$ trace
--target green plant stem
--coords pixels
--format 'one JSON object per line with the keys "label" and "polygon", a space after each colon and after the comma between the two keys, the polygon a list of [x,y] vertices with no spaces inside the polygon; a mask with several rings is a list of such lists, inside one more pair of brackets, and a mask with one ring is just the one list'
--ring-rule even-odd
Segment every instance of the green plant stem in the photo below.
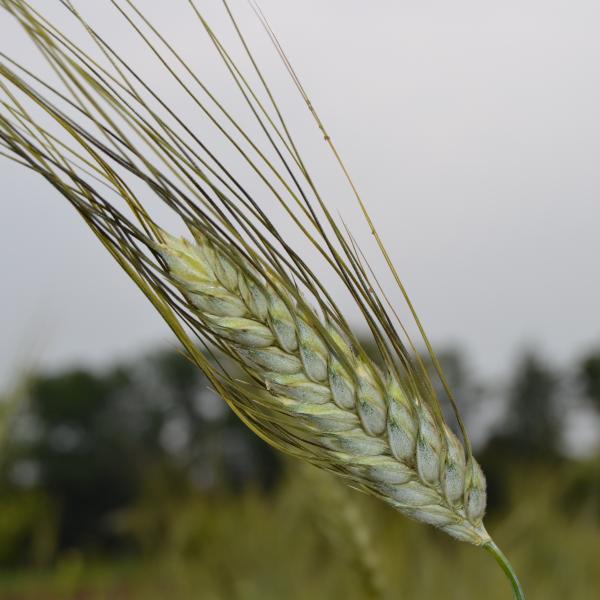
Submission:
{"label": "green plant stem", "polygon": [[506,556],[494,542],[490,541],[484,545],[485,550],[489,552],[500,566],[510,582],[513,590],[515,600],[525,600],[525,596],[523,590],[516,574],[511,564]]}

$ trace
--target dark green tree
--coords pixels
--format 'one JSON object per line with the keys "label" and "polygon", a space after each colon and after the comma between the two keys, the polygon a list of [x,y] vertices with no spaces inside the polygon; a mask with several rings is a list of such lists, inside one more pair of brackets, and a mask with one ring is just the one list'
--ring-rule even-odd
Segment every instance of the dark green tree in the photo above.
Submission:
{"label": "dark green tree", "polygon": [[[38,512],[26,517],[33,531],[37,526],[31,520],[50,521],[40,508],[39,497],[47,498],[48,512],[52,507],[52,522],[56,524],[56,548],[60,550],[71,547],[116,550],[130,547],[130,541],[119,529],[119,516],[144,500],[149,489],[165,488],[172,496],[198,493],[219,487],[237,490],[250,483],[267,488],[277,481],[281,464],[273,450],[254,435],[233,415],[221,398],[211,391],[202,373],[178,351],[159,351],[133,363],[105,373],[96,373],[80,369],[35,377],[4,441],[0,465],[0,507],[11,499],[31,496],[36,503],[29,502]],[[24,548],[21,554],[24,558],[31,554]],[[25,502],[11,500],[11,507]]]}
{"label": "dark green tree", "polygon": [[499,444],[502,446],[501,452],[517,458],[546,460],[559,456],[562,440],[562,423],[559,413],[560,388],[561,382],[554,369],[547,365],[539,356],[532,352],[526,352],[519,362],[508,390],[508,409],[506,417],[501,428],[490,442],[492,446]]}
{"label": "dark green tree", "polygon": [[40,376],[32,384],[29,403],[29,418],[34,428],[29,438],[19,443],[21,456],[37,467],[37,485],[53,498],[60,510],[59,546],[64,547],[80,545],[90,540],[103,544],[110,543],[112,536],[105,520],[113,511],[125,505],[135,497],[139,484],[138,454],[125,422],[120,419],[114,402],[118,391],[126,387],[128,380],[127,372],[121,370],[102,376],[79,370],[51,376]]}
{"label": "dark green tree", "polygon": [[583,389],[586,398],[595,406],[596,410],[600,411],[600,349],[591,353],[584,357],[580,365],[579,370],[578,377]]}

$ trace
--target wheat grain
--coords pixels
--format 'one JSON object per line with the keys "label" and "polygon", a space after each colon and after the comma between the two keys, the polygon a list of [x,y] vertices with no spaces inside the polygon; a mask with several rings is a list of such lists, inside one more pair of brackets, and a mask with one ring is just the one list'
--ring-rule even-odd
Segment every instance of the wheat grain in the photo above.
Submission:
{"label": "wheat grain", "polygon": [[[409,517],[438,527],[458,539],[482,546],[491,540],[482,524],[485,507],[485,480],[481,469],[473,459],[467,463],[462,444],[446,425],[439,427],[425,402],[411,397],[393,373],[380,371],[373,363],[359,355],[344,338],[343,333],[329,325],[330,340],[325,340],[311,324],[316,318],[314,311],[289,309],[292,295],[280,282],[260,280],[243,258],[236,264],[222,254],[201,233],[196,233],[196,243],[165,235],[165,243],[157,246],[177,287],[182,291],[208,330],[233,348],[240,362],[253,377],[257,395],[268,391],[273,409],[302,423],[307,437],[334,468],[347,477],[351,484],[379,496]],[[343,366],[340,358],[351,366],[351,371]]]}

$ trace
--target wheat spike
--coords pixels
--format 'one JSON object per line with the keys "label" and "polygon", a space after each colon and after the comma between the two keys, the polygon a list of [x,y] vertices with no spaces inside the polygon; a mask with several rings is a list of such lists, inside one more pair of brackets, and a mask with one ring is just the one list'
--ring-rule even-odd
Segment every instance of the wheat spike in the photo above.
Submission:
{"label": "wheat spike", "polygon": [[[166,235],[165,242],[156,247],[167,264],[170,275],[210,332],[231,346],[245,368],[253,377],[257,394],[268,392],[274,410],[289,416],[294,422],[303,424],[306,434],[326,459],[355,486],[379,496],[409,517],[438,527],[457,538],[480,546],[491,541],[482,524],[485,507],[485,481],[482,471],[474,460],[467,464],[462,444],[446,425],[440,428],[426,404],[417,398],[411,399],[394,374],[382,372],[370,361],[357,354],[337,328],[330,327],[330,341],[326,341],[310,324],[317,318],[313,311],[289,309],[291,294],[275,281],[262,281],[242,259],[236,264],[222,254],[202,234],[195,232],[196,243]],[[342,365],[341,359],[350,366],[350,370]]]}
{"label": "wheat spike", "polygon": [[[0,62],[0,154],[40,175],[73,206],[114,259],[143,292],[221,396],[244,423],[271,445],[339,475],[351,486],[381,498],[411,518],[437,526],[454,537],[481,546],[492,554],[506,573],[518,600],[524,597],[515,572],[482,525],[486,501],[485,478],[475,459],[455,402],[421,322],[360,195],[331,138],[268,22],[253,0],[249,1],[344,176],[395,286],[396,295],[390,303],[367,259],[349,229],[334,215],[304,159],[292,131],[227,1],[223,0],[224,10],[251,68],[245,69],[218,37],[195,2],[182,3],[204,31],[263,136],[245,132],[244,115],[235,116],[136,5],[135,0],[110,0],[110,4],[131,27],[131,34],[146,47],[195,112],[187,124],[175,103],[160,96],[154,77],[147,81],[69,0],[56,3],[88,35],[94,49],[86,51],[27,0],[0,0],[3,15],[11,15],[38,47],[51,68],[39,74],[3,52]],[[316,277],[305,253],[307,246],[344,290],[370,331],[384,366],[379,368],[358,343],[325,282]],[[447,426],[427,368],[416,348],[422,342],[453,407],[462,441]],[[151,215],[151,198],[162,202],[192,234],[194,242],[165,234]],[[216,349],[243,368],[244,378],[208,357]],[[294,245],[281,234],[286,224],[302,235],[302,242]],[[226,144],[226,157],[211,147],[210,131]],[[399,297],[410,318],[408,330],[394,307]],[[287,221],[283,223],[268,214],[273,203]],[[419,332],[416,345],[409,329]],[[198,350],[198,339],[208,352]]]}

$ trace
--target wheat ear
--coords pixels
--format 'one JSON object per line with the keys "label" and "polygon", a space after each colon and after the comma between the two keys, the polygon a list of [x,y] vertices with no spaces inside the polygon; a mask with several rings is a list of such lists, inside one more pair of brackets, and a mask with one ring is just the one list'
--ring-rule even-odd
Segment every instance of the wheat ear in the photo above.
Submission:
{"label": "wheat ear", "polygon": [[[461,432],[461,441],[448,429],[429,374],[407,328],[385,293],[377,294],[378,281],[352,235],[330,209],[226,0],[222,4],[252,68],[248,73],[221,42],[194,1],[183,3],[207,35],[262,135],[250,135],[200,77],[131,0],[110,0],[110,4],[131,27],[132,35],[145,45],[194,110],[193,126],[182,118],[177,107],[155,92],[157,80],[146,81],[69,0],[57,2],[88,35],[101,58],[83,49],[26,0],[0,0],[0,6],[21,25],[58,77],[51,80],[3,53],[0,59],[0,153],[46,179],[75,208],[107,250],[144,293],[222,397],[246,425],[272,445],[343,477],[350,486],[380,497],[410,517],[437,526],[458,539],[485,546],[509,576],[516,598],[523,599],[521,587],[507,560],[487,534],[482,523],[486,497],[484,477],[473,456],[459,412],[419,318],[362,199],[326,129],[261,10],[250,0],[291,78],[343,172],[399,294],[445,388]],[[306,246],[316,253],[320,264],[342,285],[366,324],[384,365],[381,371],[361,348],[325,284],[305,261]],[[149,214],[151,196],[165,204],[194,235],[195,243],[167,236]],[[198,338],[210,353],[216,348],[246,370],[247,378],[232,373],[197,348]],[[295,246],[281,234],[283,222],[270,220],[268,198],[303,240]],[[209,144],[208,130],[195,119],[198,114],[233,154],[224,160]]]}
{"label": "wheat ear", "polygon": [[338,327],[328,326],[328,341],[311,325],[318,317],[308,308],[295,310],[292,304],[293,292],[276,283],[263,280],[241,259],[237,262],[219,252],[202,234],[196,232],[196,243],[164,235],[165,243],[157,245],[175,284],[184,294],[207,329],[218,339],[232,347],[242,365],[252,375],[257,394],[268,393],[273,412],[288,416],[292,423],[302,423],[302,433],[319,455],[354,486],[377,495],[409,517],[438,527],[454,537],[479,546],[491,541],[482,523],[486,501],[485,478],[474,458],[467,462],[462,444],[446,425],[439,426],[427,405],[408,391],[391,372],[382,372],[348,343]]}

